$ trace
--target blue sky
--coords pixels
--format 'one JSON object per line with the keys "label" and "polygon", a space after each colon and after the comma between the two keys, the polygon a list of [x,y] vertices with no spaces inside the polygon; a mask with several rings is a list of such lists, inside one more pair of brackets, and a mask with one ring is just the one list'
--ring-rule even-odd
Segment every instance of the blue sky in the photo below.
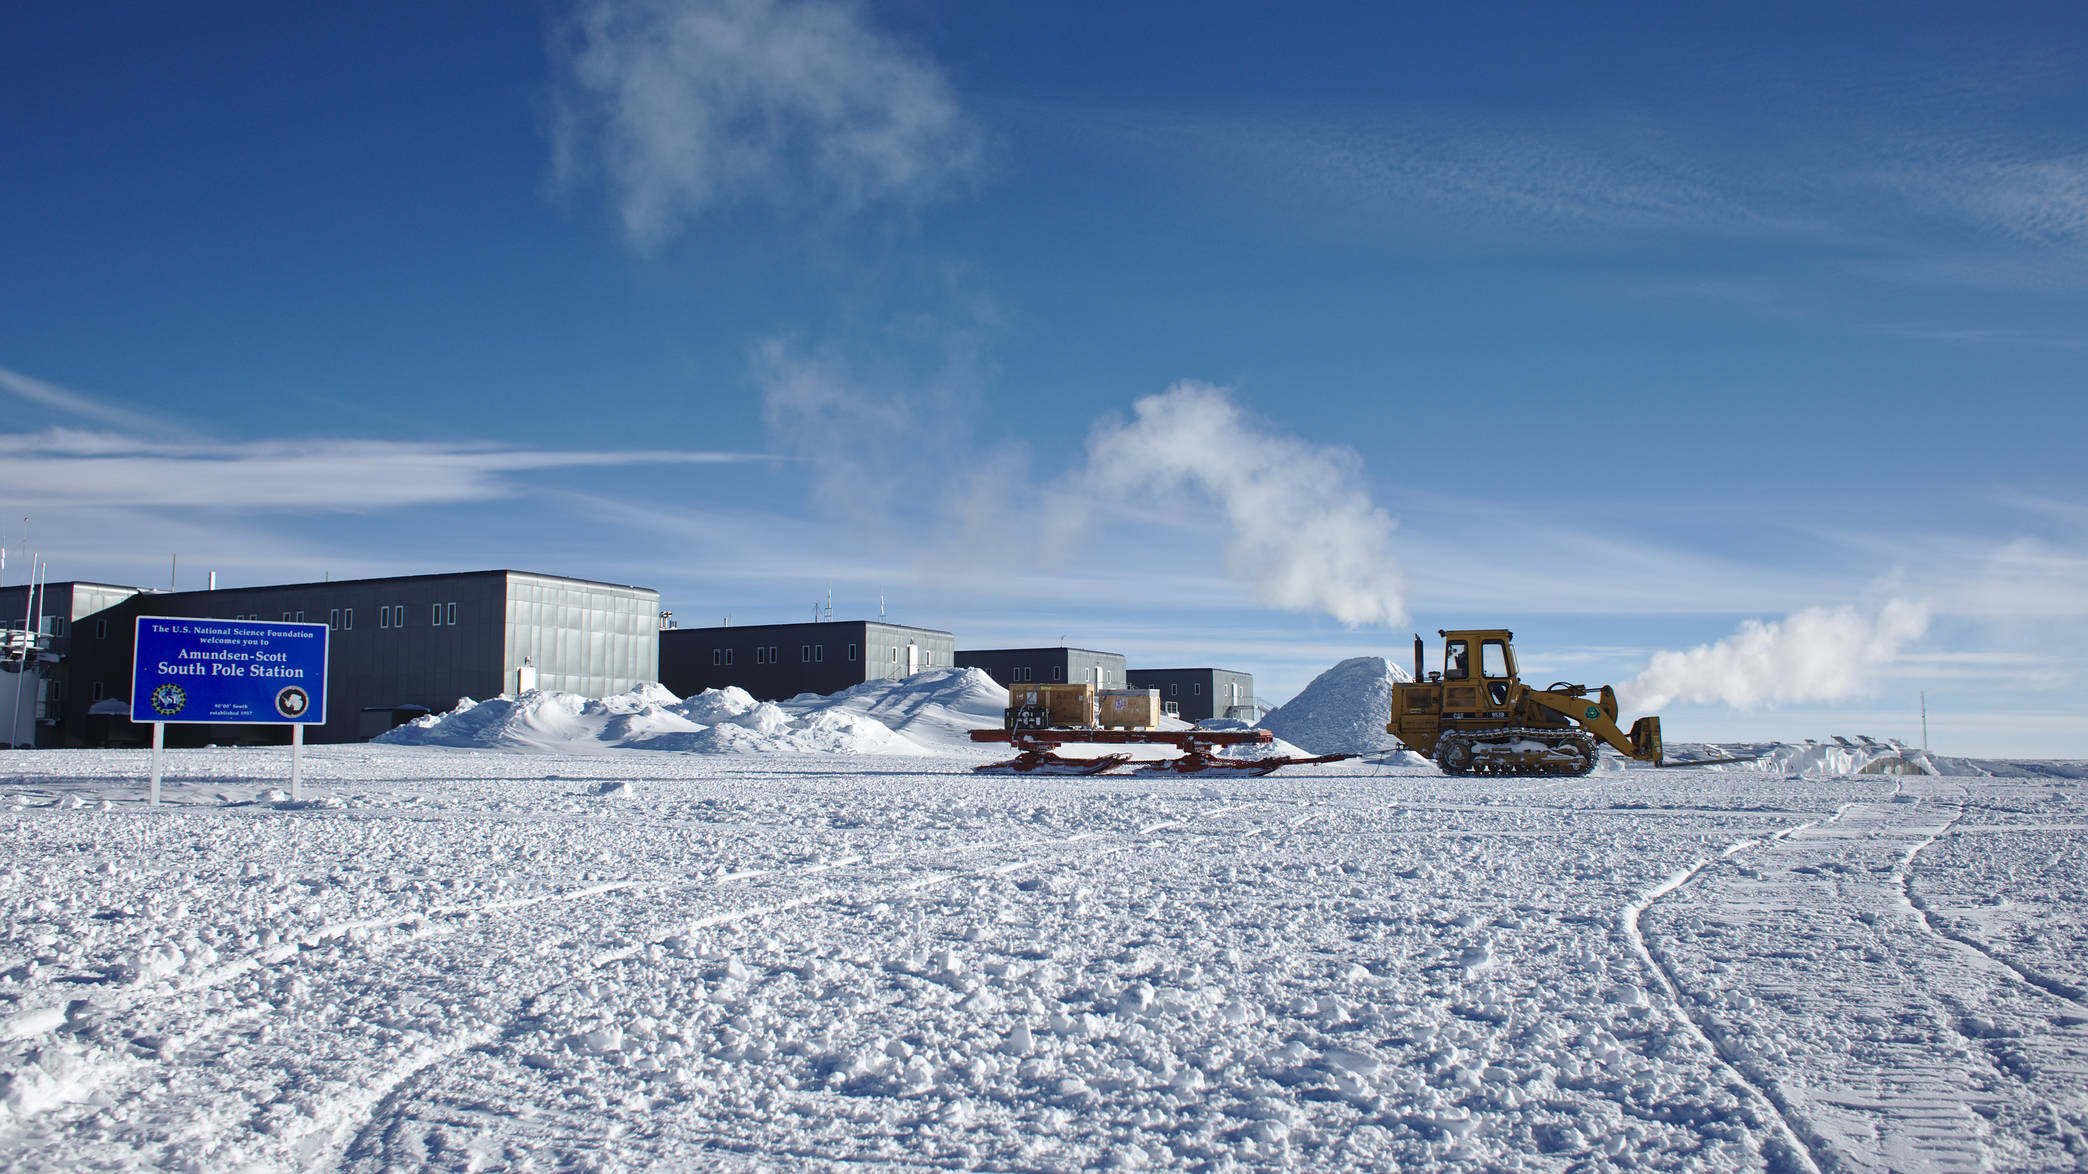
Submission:
{"label": "blue sky", "polygon": [[[1723,642],[1751,619],[1784,626],[1695,662],[1731,679],[1664,689],[1670,740],[1867,733],[1916,739],[1923,690],[1937,747],[1981,754],[2088,755],[2088,485],[2080,453],[2088,409],[2088,18],[2077,5],[1669,5],[1598,17],[1548,6],[1363,6],[839,4],[747,0],[718,4],[10,7],[0,26],[0,394],[6,582],[20,582],[21,514],[56,576],[162,585],[177,553],[186,586],[504,566],[646,584],[687,622],[797,619],[832,587],[837,610],[953,628],[964,646],[1066,641],[1127,651],[1136,663],[1244,667],[1277,702],[1343,655],[1404,655],[1412,629],[1510,624],[1533,673],[1596,682],[1634,679],[1656,653]],[[1808,661],[1792,613],[1833,619]],[[1188,380],[1171,417],[1133,412]]]}

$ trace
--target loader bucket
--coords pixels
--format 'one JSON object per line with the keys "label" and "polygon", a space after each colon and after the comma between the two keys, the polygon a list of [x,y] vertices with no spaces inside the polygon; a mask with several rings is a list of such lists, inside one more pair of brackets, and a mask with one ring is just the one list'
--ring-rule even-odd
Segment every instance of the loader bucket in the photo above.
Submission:
{"label": "loader bucket", "polygon": [[1629,735],[1633,758],[1650,762],[1657,766],[1662,763],[1664,752],[1661,734],[1660,719],[1656,716],[1638,718],[1632,725]]}

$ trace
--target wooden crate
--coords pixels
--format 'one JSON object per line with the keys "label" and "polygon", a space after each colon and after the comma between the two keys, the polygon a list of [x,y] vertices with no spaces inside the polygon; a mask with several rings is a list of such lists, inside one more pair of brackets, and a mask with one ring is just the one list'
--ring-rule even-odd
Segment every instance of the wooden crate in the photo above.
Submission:
{"label": "wooden crate", "polygon": [[1020,683],[1009,686],[1010,710],[1026,707],[1040,707],[1046,710],[1051,726],[1065,728],[1093,728],[1097,725],[1096,690],[1091,683]]}
{"label": "wooden crate", "polygon": [[1158,689],[1103,690],[1099,699],[1099,724],[1106,728],[1150,729],[1158,726],[1161,709]]}

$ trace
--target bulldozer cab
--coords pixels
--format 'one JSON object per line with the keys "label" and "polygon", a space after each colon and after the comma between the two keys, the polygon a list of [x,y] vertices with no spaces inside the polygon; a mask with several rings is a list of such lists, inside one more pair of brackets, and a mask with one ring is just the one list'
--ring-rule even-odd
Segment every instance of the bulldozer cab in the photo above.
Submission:
{"label": "bulldozer cab", "polygon": [[1512,632],[1508,630],[1438,630],[1445,640],[1443,680],[1463,682],[1473,680],[1474,670],[1487,695],[1487,700],[1494,705],[1505,705],[1518,674],[1512,646]]}

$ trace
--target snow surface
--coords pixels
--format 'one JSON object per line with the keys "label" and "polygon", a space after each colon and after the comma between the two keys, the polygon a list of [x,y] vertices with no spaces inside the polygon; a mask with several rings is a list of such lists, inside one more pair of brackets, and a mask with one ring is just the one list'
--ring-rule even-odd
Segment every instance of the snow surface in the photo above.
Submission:
{"label": "snow surface", "polygon": [[[604,729],[647,742],[730,727],[753,739],[786,735],[740,699],[713,694],[701,712],[655,699],[488,714],[463,746],[331,745],[305,751],[307,801],[285,801],[283,749],[168,751],[167,808],[145,809],[145,751],[0,752],[0,1169],[159,1169],[1128,1168],[1878,1170],[2078,1168],[2088,1152],[2088,802],[2081,764],[2042,764],[2038,774],[1794,776],[1782,770],[1624,769],[1573,779],[1451,779],[1425,769],[1354,761],[1249,779],[978,776],[952,755],[605,752]],[[836,708],[921,742],[986,701],[953,675],[941,702],[872,689]],[[773,707],[793,729],[811,705]]]}
{"label": "snow surface", "polygon": [[[1282,739],[1315,754],[1347,753],[1372,754],[1399,748],[1399,741],[1384,731],[1389,717],[1393,682],[1410,680],[1410,674],[1381,657],[1366,656],[1346,659],[1319,675],[1288,703],[1269,713],[1261,724]],[[1425,761],[1414,755],[1411,765]]]}

